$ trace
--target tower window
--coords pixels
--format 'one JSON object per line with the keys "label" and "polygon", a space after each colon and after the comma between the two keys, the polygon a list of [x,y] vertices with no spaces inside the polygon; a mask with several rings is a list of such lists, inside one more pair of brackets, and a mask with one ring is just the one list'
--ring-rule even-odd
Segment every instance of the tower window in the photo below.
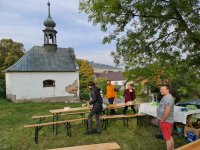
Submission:
{"label": "tower window", "polygon": [[43,82],[43,87],[55,87],[55,80],[46,80],[44,81]]}
{"label": "tower window", "polygon": [[51,33],[49,36],[49,44],[53,44],[54,42],[53,35]]}

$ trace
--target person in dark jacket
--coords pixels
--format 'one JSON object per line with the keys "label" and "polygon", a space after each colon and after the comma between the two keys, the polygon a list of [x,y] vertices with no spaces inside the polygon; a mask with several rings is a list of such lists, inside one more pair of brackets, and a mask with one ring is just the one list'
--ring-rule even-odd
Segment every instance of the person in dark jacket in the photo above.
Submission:
{"label": "person in dark jacket", "polygon": [[[135,90],[133,89],[133,85],[131,84],[129,84],[128,87],[124,92],[125,103],[129,102],[127,101],[132,101],[136,99]],[[128,108],[128,106],[125,106],[123,111],[123,115],[124,113],[125,115]],[[135,114],[136,112],[136,111],[133,105],[131,105],[131,109],[132,109]]]}
{"label": "person in dark jacket", "polygon": [[103,100],[100,93],[100,89],[96,86],[95,87],[95,83],[93,81],[89,81],[88,84],[90,90],[91,96],[91,102],[90,100],[89,105],[93,105],[93,109],[92,107],[91,111],[88,116],[88,134],[92,134],[93,133],[92,128],[92,118],[95,114],[96,122],[96,127],[97,127],[96,131],[97,133],[101,133],[100,116],[101,112],[103,111],[103,107],[102,106]]}

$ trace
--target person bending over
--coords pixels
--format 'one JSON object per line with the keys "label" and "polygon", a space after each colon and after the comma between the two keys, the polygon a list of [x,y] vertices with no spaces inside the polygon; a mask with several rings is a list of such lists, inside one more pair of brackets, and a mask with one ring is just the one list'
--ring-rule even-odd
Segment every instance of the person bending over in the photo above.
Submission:
{"label": "person bending over", "polygon": [[100,116],[101,112],[103,111],[103,107],[102,106],[103,100],[101,96],[100,90],[95,84],[93,81],[89,81],[88,84],[89,90],[90,88],[91,97],[91,101],[89,101],[89,105],[93,105],[93,106],[90,113],[89,112],[88,119],[88,133],[86,134],[93,134],[94,132],[92,130],[92,118],[95,114],[96,122],[96,131],[97,133],[101,133]]}

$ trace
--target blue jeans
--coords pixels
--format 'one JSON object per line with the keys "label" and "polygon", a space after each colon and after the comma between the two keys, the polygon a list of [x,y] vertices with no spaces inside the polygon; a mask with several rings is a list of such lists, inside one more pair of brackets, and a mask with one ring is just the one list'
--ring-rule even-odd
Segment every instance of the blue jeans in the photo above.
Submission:
{"label": "blue jeans", "polygon": [[[113,104],[114,100],[114,98],[108,98],[109,104]],[[115,114],[115,109],[110,109],[110,113],[111,115]]]}
{"label": "blue jeans", "polygon": [[108,98],[109,104],[113,104],[114,100],[114,98]]}

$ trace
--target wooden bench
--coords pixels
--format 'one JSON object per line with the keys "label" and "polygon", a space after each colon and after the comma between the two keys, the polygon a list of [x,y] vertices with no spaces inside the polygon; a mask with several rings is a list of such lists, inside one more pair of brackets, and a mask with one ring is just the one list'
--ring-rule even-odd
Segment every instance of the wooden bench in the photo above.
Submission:
{"label": "wooden bench", "polygon": [[105,143],[97,144],[87,145],[79,146],[67,147],[63,148],[51,149],[52,150],[120,150],[120,148],[119,144],[116,143],[116,142],[113,142],[109,143]]}
{"label": "wooden bench", "polygon": [[42,123],[38,124],[26,125],[23,127],[28,128],[35,128],[35,143],[38,144],[38,137],[39,131],[43,128],[41,127],[47,126],[56,125],[56,135],[58,132],[58,125],[64,124],[66,129],[67,129],[67,136],[70,136],[71,138],[71,122],[73,122],[87,120],[87,118],[79,118],[77,119],[72,119],[61,121],[54,122]]}
{"label": "wooden bench", "polygon": [[127,114],[129,115],[125,115],[126,121],[127,121],[126,124],[128,128],[128,118],[132,118],[136,117],[137,119],[137,125],[139,125],[139,117],[145,116],[145,114]]}
{"label": "wooden bench", "polygon": [[197,140],[188,144],[185,145],[176,149],[177,150],[200,150],[200,139],[198,140]]}
{"label": "wooden bench", "polygon": [[[80,118],[76,119],[70,119],[62,121],[51,122],[45,123],[43,123],[28,125],[23,126],[26,128],[35,128],[35,143],[38,144],[38,139],[39,131],[43,128],[41,127],[55,125],[56,127],[56,134],[58,134],[58,125],[64,124],[66,129],[67,129],[67,136],[70,136],[71,138],[71,122],[82,121],[84,121],[88,119],[89,118]],[[103,119],[102,128],[102,130],[104,126],[105,129],[105,131],[108,124],[108,119],[122,118],[123,120],[123,124],[128,127],[128,118],[134,117],[145,116],[142,114],[132,114],[128,115],[118,115],[106,116],[102,116],[99,118]],[[87,126],[87,131],[88,129],[88,124]]]}
{"label": "wooden bench", "polygon": [[128,127],[128,120],[129,118],[133,118],[136,117],[137,119],[137,126],[138,124],[138,117],[145,116],[144,114],[130,114],[128,115],[113,115],[105,116],[101,116],[101,119],[103,119],[102,128],[104,128],[106,130],[108,123],[108,119],[112,119],[121,118],[123,119],[123,125],[124,127]]}
{"label": "wooden bench", "polygon": [[[32,116],[32,119],[39,119],[39,123],[42,123],[40,122],[44,121],[45,118],[51,118],[52,116],[54,122],[55,118],[53,118],[55,116],[52,114],[49,115],[44,115],[36,116]],[[72,115],[80,114],[82,118],[84,118],[86,113],[88,113],[88,111],[84,111],[86,112],[79,112],[69,113],[59,114],[59,116]]]}

